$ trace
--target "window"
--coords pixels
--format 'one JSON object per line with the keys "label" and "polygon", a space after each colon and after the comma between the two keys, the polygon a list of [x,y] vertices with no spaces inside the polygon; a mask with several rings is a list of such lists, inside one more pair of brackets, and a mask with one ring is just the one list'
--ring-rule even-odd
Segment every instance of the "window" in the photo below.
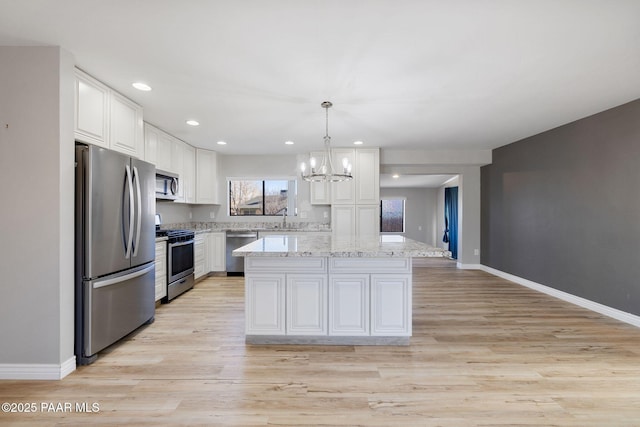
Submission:
{"label": "window", "polygon": [[284,179],[275,180],[235,179],[229,179],[229,198],[228,202],[230,216],[273,216],[282,215],[286,212],[287,215],[295,215],[296,211],[295,203],[296,189],[296,181]]}
{"label": "window", "polygon": [[381,199],[381,215],[380,232],[395,232],[404,233],[404,211],[405,199]]}

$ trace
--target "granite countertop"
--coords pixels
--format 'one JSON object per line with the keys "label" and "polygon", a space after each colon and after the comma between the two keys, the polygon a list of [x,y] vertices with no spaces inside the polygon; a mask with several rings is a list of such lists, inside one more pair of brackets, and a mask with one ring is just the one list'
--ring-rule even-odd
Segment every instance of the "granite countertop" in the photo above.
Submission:
{"label": "granite countertop", "polygon": [[314,256],[321,257],[450,257],[451,253],[440,248],[436,248],[420,242],[396,235],[381,235],[377,237],[365,238],[338,238],[331,236],[313,236],[276,235],[274,236],[267,236],[233,251],[233,256],[259,256],[282,257],[310,257]]}
{"label": "granite countertop", "polygon": [[261,231],[294,232],[302,232],[331,231],[329,224],[324,223],[304,222],[292,221],[283,227],[280,222],[196,222],[180,223],[162,224],[161,229],[184,229],[191,230],[198,233],[233,231]]}

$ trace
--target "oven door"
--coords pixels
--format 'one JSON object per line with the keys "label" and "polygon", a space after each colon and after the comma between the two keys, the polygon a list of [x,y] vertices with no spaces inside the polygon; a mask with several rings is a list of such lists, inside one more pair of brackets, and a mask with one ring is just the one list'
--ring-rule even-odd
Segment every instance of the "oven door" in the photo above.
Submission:
{"label": "oven door", "polygon": [[188,240],[188,241],[168,243],[168,284],[194,273],[194,240]]}

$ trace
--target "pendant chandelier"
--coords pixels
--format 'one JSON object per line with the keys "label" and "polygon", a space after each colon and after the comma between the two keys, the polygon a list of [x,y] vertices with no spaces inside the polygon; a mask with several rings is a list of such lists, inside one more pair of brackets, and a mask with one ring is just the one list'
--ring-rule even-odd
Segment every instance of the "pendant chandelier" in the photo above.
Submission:
{"label": "pendant chandelier", "polygon": [[303,162],[300,167],[302,177],[305,181],[316,182],[337,182],[349,180],[353,178],[351,171],[352,167],[347,158],[342,158],[342,171],[335,171],[333,164],[331,146],[331,138],[328,133],[328,109],[333,106],[329,100],[321,103],[321,107],[325,109],[326,117],[326,130],[324,138],[324,153],[319,165],[315,157],[311,157],[309,161],[309,171],[307,171],[307,165]]}

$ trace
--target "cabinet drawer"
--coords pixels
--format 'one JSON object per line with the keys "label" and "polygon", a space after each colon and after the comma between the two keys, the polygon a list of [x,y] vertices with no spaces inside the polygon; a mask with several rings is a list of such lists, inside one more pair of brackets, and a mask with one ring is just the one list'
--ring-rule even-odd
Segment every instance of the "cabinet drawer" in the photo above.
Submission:
{"label": "cabinet drawer", "polygon": [[247,273],[262,272],[280,272],[284,271],[289,272],[323,273],[327,273],[327,265],[326,258],[318,257],[283,257],[279,258],[275,257],[245,257],[245,270]]}
{"label": "cabinet drawer", "polygon": [[329,273],[360,273],[364,271],[371,273],[411,273],[411,258],[329,258]]}

